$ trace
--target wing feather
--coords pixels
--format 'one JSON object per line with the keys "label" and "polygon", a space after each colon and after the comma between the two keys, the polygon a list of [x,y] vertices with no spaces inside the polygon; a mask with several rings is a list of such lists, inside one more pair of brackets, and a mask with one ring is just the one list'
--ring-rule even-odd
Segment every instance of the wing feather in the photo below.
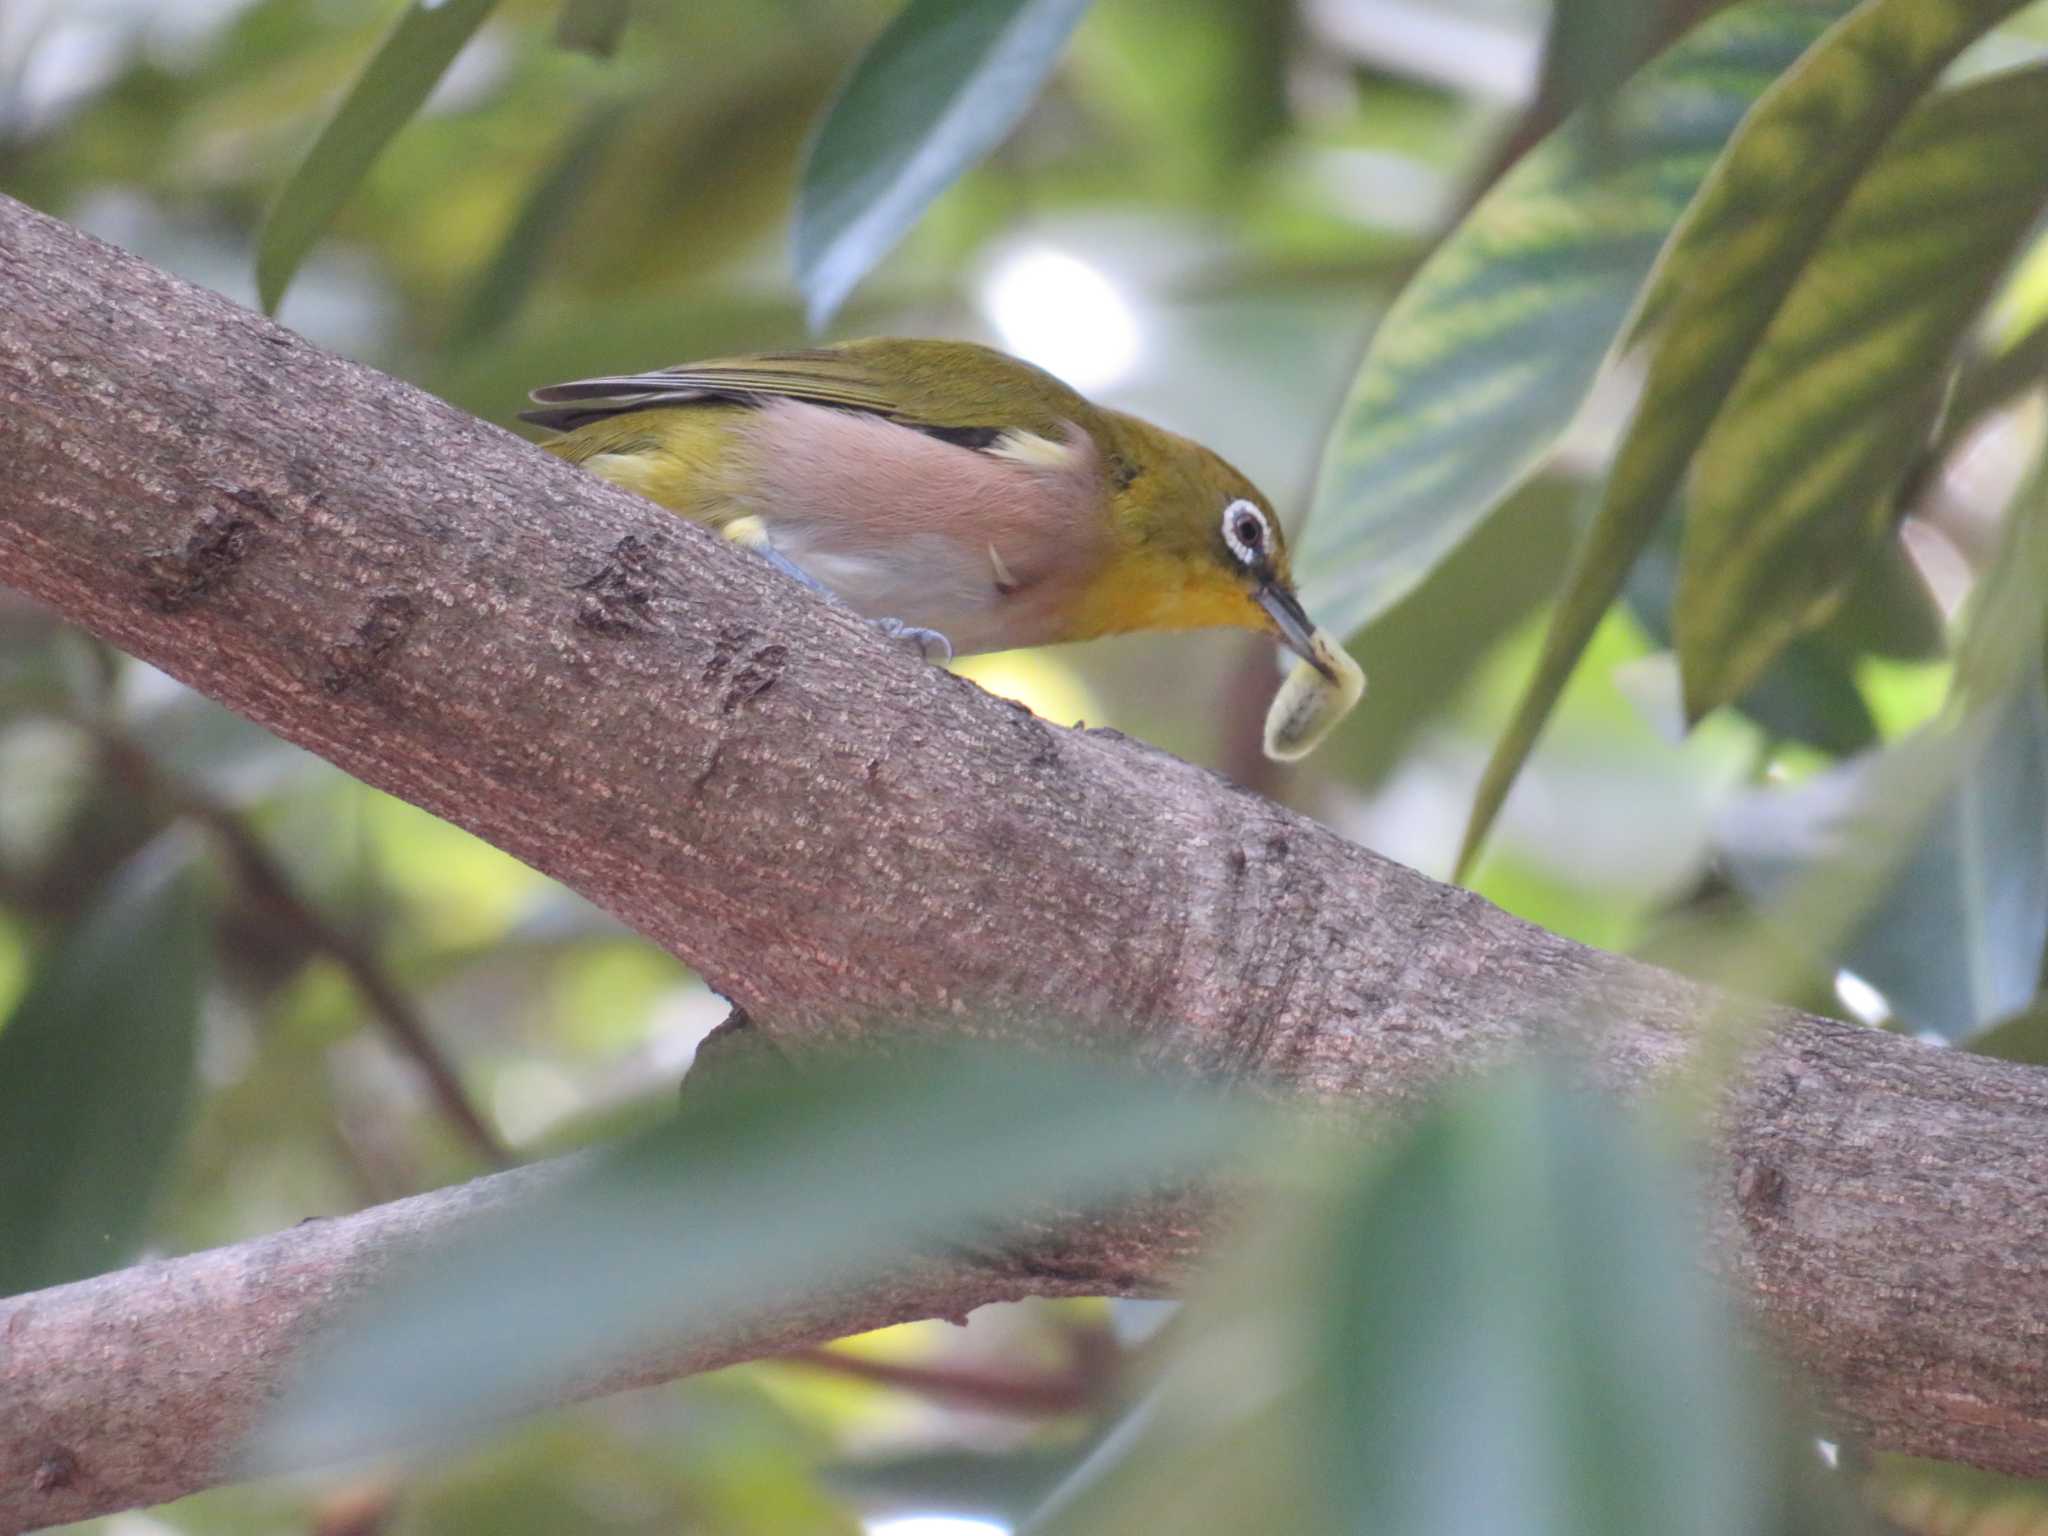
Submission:
{"label": "wing feather", "polygon": [[626,411],[714,402],[756,406],[777,398],[874,414],[964,447],[983,448],[1018,432],[1060,442],[1071,424],[1089,425],[1096,417],[1092,406],[1057,379],[1015,358],[969,343],[883,338],[812,349],[706,361],[643,373],[604,375],[534,390],[533,399],[545,409],[523,413],[523,419],[563,432]]}
{"label": "wing feather", "polygon": [[551,409],[523,412],[520,419],[567,431],[602,417],[640,409],[714,401],[757,405],[768,399],[785,398],[897,417],[904,415],[899,403],[855,362],[839,353],[816,351],[705,361],[645,373],[602,376],[549,386],[532,391],[532,400]]}

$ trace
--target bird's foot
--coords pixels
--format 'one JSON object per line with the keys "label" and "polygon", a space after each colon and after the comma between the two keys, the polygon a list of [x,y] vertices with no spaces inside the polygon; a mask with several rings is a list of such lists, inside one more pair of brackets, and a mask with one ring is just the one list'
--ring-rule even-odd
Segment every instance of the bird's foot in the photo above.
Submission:
{"label": "bird's foot", "polygon": [[945,635],[932,629],[909,625],[894,617],[871,620],[873,626],[890,639],[907,641],[916,647],[924,660],[937,664],[951,662],[954,654],[953,647]]}

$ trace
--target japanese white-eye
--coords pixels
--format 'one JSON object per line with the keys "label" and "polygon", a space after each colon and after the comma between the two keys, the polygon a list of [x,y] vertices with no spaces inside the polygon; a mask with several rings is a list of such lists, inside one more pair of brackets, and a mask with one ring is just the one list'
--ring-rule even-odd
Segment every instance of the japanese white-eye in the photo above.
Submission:
{"label": "japanese white-eye", "polygon": [[1303,659],[1268,720],[1267,751],[1282,758],[1302,756],[1362,693],[1363,677],[1340,646],[1310,622],[1295,593],[1280,525],[1267,498],[1211,450],[1133,416],[1094,405],[1045,371],[982,345],[934,340],[872,339],[818,349],[709,361],[646,373],[595,378],[538,389],[525,419],[560,433],[548,449],[681,515],[727,532],[875,621],[962,653],[1079,640],[1139,630],[1233,626],[1271,634]]}

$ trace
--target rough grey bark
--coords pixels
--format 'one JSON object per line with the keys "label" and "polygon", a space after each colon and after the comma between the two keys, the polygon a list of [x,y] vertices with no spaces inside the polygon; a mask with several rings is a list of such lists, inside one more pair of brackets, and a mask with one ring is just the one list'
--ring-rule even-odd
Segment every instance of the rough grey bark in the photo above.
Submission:
{"label": "rough grey bark", "polygon": [[[912,1015],[937,1028],[1041,1030],[1049,1017],[1165,1060],[1318,1101],[1389,1107],[1533,1039],[1570,1040],[1617,1089],[1648,1090],[1683,1065],[1720,998],[1688,981],[1547,934],[1174,759],[1109,734],[1060,730],[913,658],[740,553],[478,421],[0,198],[0,579],[378,786],[458,823],[569,884],[681,956],[789,1043]],[[1755,1043],[1721,1110],[1716,1250],[1788,1355],[1813,1370],[1832,1413],[1882,1447],[2047,1473],[2048,1075],[1815,1018],[1775,1012],[1754,1019]],[[946,1312],[1024,1290],[1139,1289],[1187,1257],[1198,1238],[1185,1219],[1157,1212],[1055,1234],[1002,1275],[956,1274],[916,1299]],[[0,1513],[38,1476],[38,1416],[56,1412],[20,1351],[24,1309],[78,1304],[72,1290],[1,1306]],[[198,1484],[220,1463],[197,1418],[149,1470],[128,1462],[91,1509]],[[287,1352],[296,1312],[241,1356],[257,1394]],[[92,1284],[176,1285],[176,1266]],[[830,1326],[886,1313],[852,1297]],[[107,1406],[131,1387],[100,1372]]]}

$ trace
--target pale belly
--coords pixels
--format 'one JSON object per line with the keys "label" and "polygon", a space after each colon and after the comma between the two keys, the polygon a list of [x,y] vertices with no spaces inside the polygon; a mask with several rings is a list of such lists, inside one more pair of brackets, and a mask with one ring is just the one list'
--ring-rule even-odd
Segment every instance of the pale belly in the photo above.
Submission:
{"label": "pale belly", "polygon": [[958,655],[1042,643],[1052,637],[1036,603],[998,590],[988,552],[974,550],[945,535],[929,534],[897,542],[886,554],[842,545],[817,530],[762,519],[767,540],[777,552],[865,618],[897,620],[909,626],[938,631]]}

